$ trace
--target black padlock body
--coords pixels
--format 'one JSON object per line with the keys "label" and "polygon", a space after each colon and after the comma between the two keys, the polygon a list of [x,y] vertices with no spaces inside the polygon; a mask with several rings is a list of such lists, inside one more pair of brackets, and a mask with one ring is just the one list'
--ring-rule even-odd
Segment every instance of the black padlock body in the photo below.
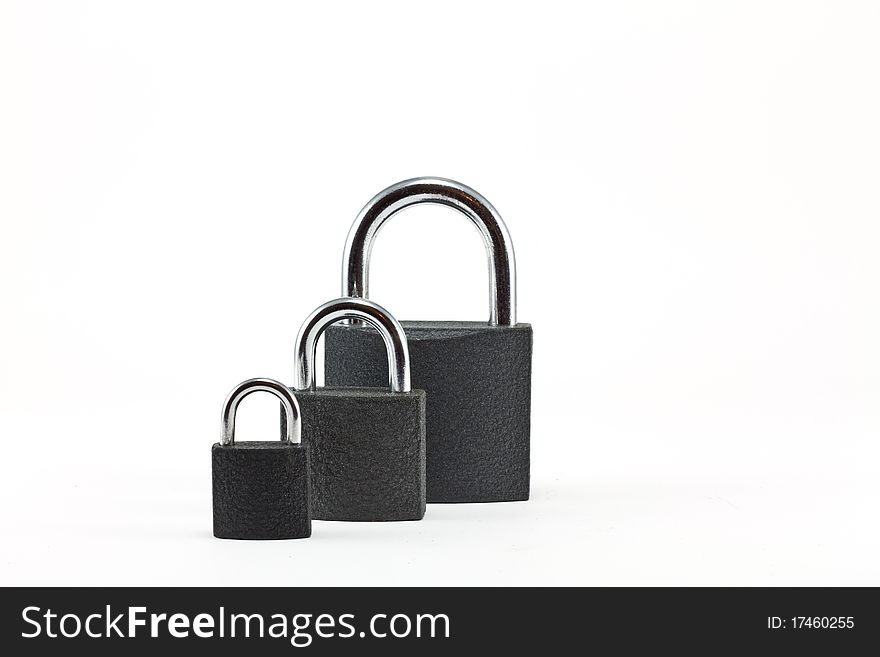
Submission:
{"label": "black padlock body", "polygon": [[[530,491],[530,418],[532,346],[532,327],[528,324],[494,327],[478,322],[424,321],[402,321],[402,325],[408,340],[413,387],[425,391],[427,396],[427,502],[454,503],[528,500]],[[386,352],[381,337],[368,326],[338,324],[329,327],[325,334],[325,380],[332,386],[386,386],[388,373]]]}
{"label": "black padlock body", "polygon": [[[325,387],[310,391],[292,391],[300,405],[302,416],[302,438],[311,448],[312,517],[317,520],[356,521],[394,521],[419,520],[424,517],[426,500],[425,393],[420,390],[404,393],[394,393],[387,390]],[[286,429],[282,413],[282,434]]]}
{"label": "black padlock body", "polygon": [[224,446],[217,443],[212,446],[213,494],[213,524],[215,537],[235,539],[283,539],[306,538],[311,535],[309,446],[304,443],[285,443],[277,440],[269,442],[255,441],[242,442]]}

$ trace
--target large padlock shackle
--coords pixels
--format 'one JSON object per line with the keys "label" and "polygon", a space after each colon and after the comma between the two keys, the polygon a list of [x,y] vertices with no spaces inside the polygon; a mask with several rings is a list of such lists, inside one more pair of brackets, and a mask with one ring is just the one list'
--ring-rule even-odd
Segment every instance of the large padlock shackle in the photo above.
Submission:
{"label": "large padlock shackle", "polygon": [[223,405],[221,415],[221,445],[230,445],[234,443],[235,419],[238,407],[243,399],[254,392],[268,392],[278,397],[282,404],[286,417],[286,433],[281,442],[290,443],[301,443],[301,416],[299,404],[288,388],[284,384],[272,379],[255,378],[244,381],[233,389],[227,397]]}
{"label": "large padlock shackle", "polygon": [[488,258],[490,281],[490,325],[512,326],[516,324],[516,269],[513,245],[505,224],[495,208],[481,195],[470,187],[448,179],[423,177],[402,181],[385,189],[368,202],[360,212],[348,234],[343,259],[342,293],[350,297],[367,298],[370,255],[376,235],[386,220],[398,212],[413,205],[425,203],[439,204],[454,208],[469,218],[482,234]]}
{"label": "large padlock shackle", "polygon": [[327,327],[341,320],[348,319],[360,320],[372,326],[381,334],[387,351],[390,388],[392,392],[411,392],[411,384],[409,356],[407,339],[401,325],[389,312],[379,305],[365,299],[344,297],[330,301],[317,308],[305,321],[300,329],[296,342],[296,389],[301,390],[316,390],[315,360],[318,339]]}

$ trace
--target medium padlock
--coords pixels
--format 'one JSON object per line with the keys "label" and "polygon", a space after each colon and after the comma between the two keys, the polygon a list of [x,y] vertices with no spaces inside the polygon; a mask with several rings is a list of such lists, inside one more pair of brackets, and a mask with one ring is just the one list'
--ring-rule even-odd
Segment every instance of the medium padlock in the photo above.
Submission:
{"label": "medium padlock", "polygon": [[[341,298],[322,305],[305,321],[297,337],[297,388],[294,393],[303,411],[303,439],[311,448],[312,504],[313,518],[321,520],[370,521],[420,520],[424,515],[426,506],[425,455],[425,392],[411,388],[407,339],[400,325],[386,310],[374,303],[362,299]],[[387,356],[389,389],[316,387],[315,360],[318,339],[327,327],[343,319],[358,319],[376,330]]]}
{"label": "medium padlock", "polygon": [[[403,209],[423,202],[450,206],[468,217],[481,232],[489,258],[491,315],[488,323],[457,321],[402,321],[410,349],[413,385],[427,393],[427,502],[480,502],[528,500],[530,477],[530,426],[532,326],[516,323],[515,260],[512,242],[501,216],[483,196],[463,184],[441,178],[418,178],[395,184],[374,197],[361,211],[348,234],[343,261],[343,294],[367,299],[369,260],[375,237],[386,220]],[[386,375],[381,340],[357,322],[330,327],[325,340],[326,382],[334,386],[379,386]]]}
{"label": "medium padlock", "polygon": [[[246,539],[282,539],[305,538],[311,536],[309,445],[301,442],[300,408],[295,398],[284,384],[270,379],[249,379],[232,390],[224,403],[221,416],[222,432],[221,441],[212,446],[213,498],[213,521],[214,535],[219,538]],[[281,400],[286,420],[286,429],[281,441],[253,441],[236,443],[234,439],[236,410],[245,396],[258,391],[270,392]]]}

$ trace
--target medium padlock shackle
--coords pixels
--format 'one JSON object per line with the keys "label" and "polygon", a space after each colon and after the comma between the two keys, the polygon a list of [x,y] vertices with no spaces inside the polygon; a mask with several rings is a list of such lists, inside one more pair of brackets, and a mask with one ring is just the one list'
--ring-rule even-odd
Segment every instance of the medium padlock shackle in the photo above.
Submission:
{"label": "medium padlock shackle", "polygon": [[385,189],[370,200],[357,217],[348,234],[343,256],[342,293],[350,297],[367,298],[370,258],[374,240],[385,221],[398,212],[413,205],[425,203],[439,204],[454,208],[469,218],[481,232],[488,257],[490,292],[490,326],[512,326],[516,324],[516,271],[514,250],[510,236],[501,217],[487,199],[466,185],[443,178],[422,177],[402,181]]}
{"label": "medium padlock shackle", "polygon": [[272,379],[260,378],[245,380],[231,391],[224,402],[221,414],[221,445],[234,445],[235,419],[238,407],[242,400],[249,395],[257,391],[268,392],[278,397],[282,404],[286,417],[286,435],[282,438],[282,442],[289,443],[301,443],[301,421],[299,404],[291,392],[284,384]]}
{"label": "medium padlock shackle", "polygon": [[305,321],[300,329],[296,342],[296,389],[301,390],[316,390],[315,364],[317,343],[319,338],[328,326],[345,319],[361,320],[378,330],[382,337],[387,351],[390,388],[392,392],[411,392],[411,382],[409,356],[407,339],[400,324],[389,312],[379,305],[365,299],[345,297],[330,301],[317,308]]}

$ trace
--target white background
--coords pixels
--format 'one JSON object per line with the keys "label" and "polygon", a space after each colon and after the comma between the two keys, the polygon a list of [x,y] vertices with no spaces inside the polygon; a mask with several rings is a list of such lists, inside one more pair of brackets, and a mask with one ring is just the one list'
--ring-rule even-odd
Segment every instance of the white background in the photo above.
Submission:
{"label": "white background", "polygon": [[[880,10],[871,2],[565,2],[3,2],[0,11],[0,301],[0,583],[5,584],[279,584],[878,585],[880,475],[880,192]],[[364,202],[388,184],[421,174],[455,178],[483,192],[504,216],[517,248],[520,320],[535,325],[531,502],[430,507],[420,523],[354,524],[315,522],[310,541],[224,542],[211,536],[210,445],[219,438],[219,405],[232,385],[255,375],[292,381],[294,334],[315,306],[338,295],[341,252],[347,229]],[[411,209],[388,224],[373,253],[372,297],[403,319],[482,319],[488,312],[483,246],[468,221],[443,207]],[[250,398],[240,412],[240,439],[276,437],[277,402],[265,394]]]}

